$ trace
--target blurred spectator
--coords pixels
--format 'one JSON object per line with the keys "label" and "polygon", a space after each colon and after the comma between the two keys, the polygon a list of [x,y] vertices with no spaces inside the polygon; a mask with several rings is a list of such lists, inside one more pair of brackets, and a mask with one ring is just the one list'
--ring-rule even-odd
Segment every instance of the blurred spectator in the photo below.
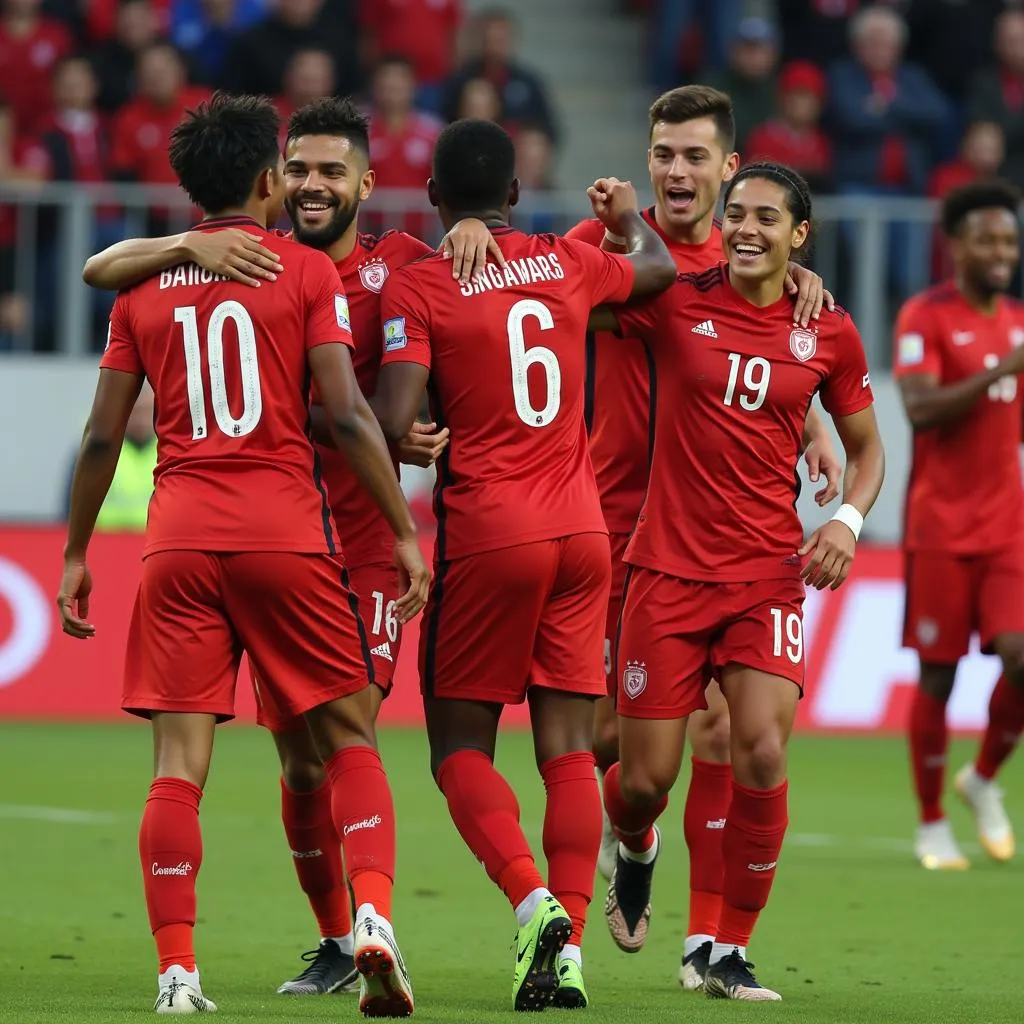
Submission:
{"label": "blurred spectator", "polygon": [[[127,0],[83,0],[81,4],[82,14],[81,19],[84,23],[85,35],[94,42],[105,42],[116,34],[120,8]],[[175,0],[149,0],[159,34],[165,33],[169,27],[171,8]]]}
{"label": "blurred spectator", "polygon": [[95,49],[90,55],[99,83],[98,107],[108,113],[113,113],[135,96],[136,86],[135,75],[139,55],[160,38],[159,23],[150,0],[124,0],[117,12],[114,35]]}
{"label": "blurred spectator", "polygon": [[805,60],[824,66],[848,55],[849,20],[864,4],[863,0],[774,0],[783,40],[783,57],[784,61]]}
{"label": "blurred spectator", "polygon": [[[154,395],[148,383],[144,384],[127,422],[124,440],[113,479],[96,521],[96,530],[102,532],[144,532],[147,523],[149,503],[153,492],[153,474],[157,459],[157,442],[154,427]],[[68,478],[65,497],[64,518],[68,514],[76,453]]]}
{"label": "blurred spectator", "polygon": [[196,82],[213,86],[219,81],[228,50],[235,36],[266,18],[270,0],[174,0],[170,30],[171,40],[192,60]]}
{"label": "blurred spectator", "polygon": [[736,26],[743,14],[743,0],[654,0],[651,24],[651,69],[654,85],[663,92],[681,84],[681,55],[686,37],[694,28],[699,26],[703,61],[702,72],[720,72],[726,67],[729,44]]}
{"label": "blurred spectator", "polygon": [[981,120],[996,122],[1002,129],[1005,137],[1006,155],[1004,174],[1018,185],[1024,185],[1024,11],[1008,11],[1000,16],[996,23],[994,46],[997,59],[997,67],[979,73],[973,81],[968,101],[968,116],[973,121]]}
{"label": "blurred spectator", "polygon": [[520,126],[515,139],[516,161],[516,175],[520,182],[521,190],[520,202],[512,212],[512,223],[518,228],[529,233],[556,232],[559,228],[557,218],[552,211],[546,208],[545,195],[553,189],[552,144],[543,128],[527,124]]}
{"label": "blurred spectator", "polygon": [[454,119],[471,118],[501,122],[501,97],[491,82],[484,78],[473,78],[465,82],[459,95],[454,113]]}
{"label": "blurred spectator", "polygon": [[373,68],[383,54],[397,54],[406,57],[412,65],[418,86],[417,102],[422,108],[437,113],[440,108],[442,85],[453,72],[457,35],[462,17],[461,0],[361,0],[359,16],[363,35],[361,41],[364,68]]}
{"label": "blurred spectator", "polygon": [[[415,190],[425,196],[426,182],[430,175],[432,155],[441,124],[433,115],[417,111],[414,106],[416,86],[412,65],[402,56],[389,56],[382,59],[375,71],[372,82],[372,102],[370,133],[370,148],[377,190],[392,188]],[[433,219],[424,214],[410,214],[402,226],[406,230],[421,237],[426,233]],[[398,226],[392,216],[387,221],[387,226]]]}
{"label": "blurred spectator", "polygon": [[335,71],[332,57],[327,51],[310,49],[298,51],[293,57],[286,68],[284,79],[284,91],[277,105],[283,121],[287,120],[295,110],[334,93],[335,83]]}
{"label": "blurred spectator", "polygon": [[456,104],[466,82],[475,78],[484,78],[492,83],[502,98],[502,125],[513,131],[516,125],[527,122],[541,126],[555,144],[558,140],[558,129],[545,86],[536,75],[518,63],[515,58],[515,42],[516,26],[513,14],[501,8],[482,12],[473,23],[472,55],[445,86],[442,110],[447,121],[454,120]]}
{"label": "blurred spectator", "polygon": [[16,136],[27,137],[33,135],[51,111],[51,72],[57,62],[71,51],[74,42],[65,24],[40,15],[41,0],[2,0],[2,15],[0,19],[0,64],[4,97],[13,112]]}
{"label": "blurred spectator", "polygon": [[728,54],[729,65],[721,74],[709,76],[707,83],[728,94],[732,98],[736,128],[736,148],[743,155],[746,151],[746,145],[750,130],[769,119],[775,111],[777,88],[776,68],[779,56],[779,40],[777,27],[763,17],[746,17],[739,22],[731,36]]}
{"label": "blurred spectator", "polygon": [[238,37],[228,50],[220,85],[232,92],[281,95],[286,67],[296,52],[305,49],[326,49],[333,58],[338,91],[345,94],[357,92],[361,84],[358,66],[355,26],[350,4],[343,0],[274,0],[271,15]]}
{"label": "blurred spectator", "polygon": [[770,160],[782,163],[800,172],[815,192],[827,191],[831,184],[831,144],[819,125],[827,93],[827,86],[824,74],[816,65],[797,60],[784,66],[779,76],[778,116],[753,129],[742,153],[744,161]]}

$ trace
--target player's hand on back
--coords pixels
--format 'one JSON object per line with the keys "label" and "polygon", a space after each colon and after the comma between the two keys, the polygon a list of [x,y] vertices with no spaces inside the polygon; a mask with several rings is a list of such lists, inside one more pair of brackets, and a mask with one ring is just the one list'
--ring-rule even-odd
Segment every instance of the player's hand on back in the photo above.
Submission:
{"label": "player's hand on back", "polygon": [[831,312],[835,307],[835,299],[831,292],[824,288],[822,278],[809,269],[791,261],[785,282],[786,293],[794,298],[794,322],[806,329],[811,319],[818,320],[823,306]]}
{"label": "player's hand on back", "polygon": [[624,234],[620,220],[625,213],[638,211],[638,202],[635,190],[630,181],[623,182],[614,177],[598,178],[586,191],[595,214],[609,232],[616,235]]}
{"label": "player's hand on back", "polygon": [[485,268],[489,256],[503,270],[507,265],[503,254],[495,239],[483,221],[476,218],[466,218],[456,223],[450,231],[442,239],[440,247],[446,259],[452,259],[452,277],[463,284],[467,283]]}
{"label": "player's hand on back", "polygon": [[273,281],[284,268],[276,254],[261,243],[261,237],[240,229],[226,229],[219,231],[190,231],[185,236],[187,248],[193,261],[213,273],[224,275],[235,281],[255,287],[259,286],[261,281]]}
{"label": "player's hand on back", "polygon": [[395,561],[399,571],[400,587],[404,592],[396,603],[396,612],[401,622],[406,623],[422,610],[427,600],[432,574],[425,561],[418,540],[415,536],[409,539],[396,541],[394,551]]}
{"label": "player's hand on back", "polygon": [[1024,346],[1015,346],[1004,358],[999,367],[1008,375],[1017,375],[1024,374]]}
{"label": "player's hand on back", "polygon": [[95,635],[95,627],[86,620],[89,613],[89,599],[93,584],[90,571],[83,560],[66,559],[61,583],[56,603],[61,616],[63,631],[74,638],[87,639]]}
{"label": "player's hand on back", "polygon": [[404,464],[425,468],[432,466],[448,445],[449,433],[448,427],[438,431],[436,423],[426,424],[415,422],[407,435],[396,444],[400,462]]}
{"label": "player's hand on back", "polygon": [[806,584],[820,590],[828,588],[835,590],[839,588],[848,576],[854,558],[857,542],[851,529],[840,521],[831,520],[813,533],[798,552],[801,557],[811,555],[801,574]]}

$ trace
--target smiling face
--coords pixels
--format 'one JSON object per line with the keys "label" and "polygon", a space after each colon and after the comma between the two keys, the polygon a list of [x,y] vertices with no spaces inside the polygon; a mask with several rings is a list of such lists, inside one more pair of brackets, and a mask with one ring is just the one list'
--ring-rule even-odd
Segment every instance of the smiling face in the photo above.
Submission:
{"label": "smiling face", "polygon": [[725,209],[722,229],[724,246],[729,263],[731,279],[752,283],[771,280],[777,275],[782,282],[793,251],[800,248],[806,239],[810,227],[806,220],[797,221],[792,213],[787,188],[768,179],[752,177],[738,182],[732,189]]}
{"label": "smiling face", "polygon": [[648,162],[656,203],[664,228],[671,233],[685,234],[706,218],[713,215],[722,184],[735,175],[739,159],[736,153],[726,152],[714,119],[710,117],[700,117],[677,123],[657,121],[652,128]]}
{"label": "smiling face", "polygon": [[373,187],[373,172],[368,169],[368,156],[346,136],[308,135],[289,140],[286,147],[285,178],[287,196],[285,206],[292,222],[295,236],[300,242],[325,251],[342,237],[355,219],[360,202],[368,197]]}
{"label": "smiling face", "polygon": [[987,298],[1008,290],[1020,260],[1020,231],[1017,219],[1008,209],[997,207],[975,209],[966,216],[958,233],[952,240],[951,249],[958,273],[977,294]]}

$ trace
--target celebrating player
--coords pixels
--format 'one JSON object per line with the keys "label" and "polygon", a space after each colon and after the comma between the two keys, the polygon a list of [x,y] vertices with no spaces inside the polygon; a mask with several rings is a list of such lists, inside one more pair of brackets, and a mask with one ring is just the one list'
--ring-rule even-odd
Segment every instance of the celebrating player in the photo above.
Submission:
{"label": "celebrating player", "polygon": [[[648,483],[653,423],[651,418],[650,353],[639,343],[626,345],[608,333],[588,335],[588,423],[591,454],[611,543],[613,571],[605,634],[605,659],[609,696],[596,705],[595,756],[602,774],[618,760],[618,732],[615,711],[615,639],[626,567],[622,557],[642,506]],[[649,165],[656,204],[642,215],[664,240],[680,272],[703,271],[719,262],[722,252],[722,235],[713,218],[721,186],[735,175],[740,160],[734,150],[735,127],[730,97],[706,86],[692,85],[672,89],[651,106]],[[708,709],[691,714],[687,732],[692,751],[692,773],[684,811],[684,830],[690,861],[689,921],[679,971],[680,983],[688,990],[701,989],[721,905],[723,880],[722,835],[731,795],[728,709],[716,682],[707,689]],[[825,426],[813,408],[809,411],[803,448],[812,480],[823,470],[828,480],[816,500],[824,506],[838,494],[839,465]],[[806,323],[820,312],[822,297],[820,277],[793,263],[789,270],[803,290],[795,301],[794,322]],[[599,219],[583,221],[568,234],[608,248],[618,240],[609,237]],[[616,839],[607,822],[600,861],[604,876],[609,879],[615,863]],[[642,946],[646,933],[646,920],[636,932],[618,935],[621,947],[633,952]]]}
{"label": "celebrating player", "polygon": [[[517,1010],[541,1009],[555,997],[561,1006],[586,1006],[579,945],[592,892],[601,830],[601,807],[592,751],[593,698],[604,692],[601,643],[610,576],[609,544],[588,453],[584,420],[585,330],[591,305],[664,289],[676,276],[673,262],[656,233],[637,215],[631,186],[608,186],[631,251],[626,257],[550,235],[526,236],[508,227],[509,210],[519,197],[509,134],[491,122],[467,120],[451,124],[438,139],[428,190],[446,228],[464,215],[489,223],[508,261],[461,285],[442,256],[428,257],[392,275],[383,290],[384,358],[374,407],[388,436],[400,437],[410,428],[427,381],[433,419],[451,429],[451,444],[441,456],[435,497],[437,582],[421,632],[420,669],[432,769],[459,833],[513,906],[520,931],[512,1001]],[[543,881],[518,821],[517,798],[492,763],[502,707],[529,700],[537,763],[548,795],[543,838],[549,877]]]}
{"label": "celebrating player", "polygon": [[[373,395],[381,359],[380,290],[391,271],[431,251],[429,246],[408,234],[390,231],[379,237],[358,233],[358,211],[375,184],[369,156],[368,121],[350,101],[328,98],[299,109],[290,118],[285,156],[286,208],[292,221],[294,239],[330,255],[347,296],[355,346],[353,364],[362,394]],[[297,875],[318,923],[322,941],[304,957],[309,965],[296,977],[277,988],[281,994],[322,994],[349,990],[359,982],[354,963],[350,900],[341,857],[341,844],[332,824],[330,791],[324,769],[302,718],[282,713],[262,687],[257,719],[273,733],[282,768],[282,818]],[[318,450],[325,484],[370,650],[373,667],[371,694],[374,717],[391,686],[401,643],[401,624],[396,612],[400,583],[392,555],[392,533],[385,518],[348,466],[347,458],[325,436]],[[99,287],[120,287],[179,262],[182,248],[200,265],[250,284],[273,280],[282,267],[256,234],[239,230],[189,233],[182,238],[128,240],[90,259],[85,279]],[[400,449],[405,460],[432,463],[446,443],[447,434],[416,426]],[[469,251],[469,262],[482,268],[489,245],[497,260],[502,256],[488,230],[478,221],[464,220],[453,229]]]}
{"label": "celebrating player", "polygon": [[[806,184],[795,172],[769,163],[745,166],[726,186],[723,240],[729,264],[681,277],[675,287],[650,301],[594,320],[647,342],[659,387],[649,491],[625,556],[628,566],[618,647],[620,762],[605,775],[605,803],[621,844],[605,910],[613,936],[636,933],[650,915],[651,878],[660,843],[656,822],[680,769],[688,714],[705,706],[704,687],[716,676],[729,708],[733,782],[723,838],[724,888],[704,985],[708,995],[743,1000],[779,999],[778,994],[759,985],[744,954],[758,915],[767,901],[787,824],[786,747],[803,681],[802,578],[818,588],[839,586],[848,574],[860,528],[881,487],[884,459],[872,406],[865,356],[857,330],[843,311],[826,312],[812,328],[793,327],[792,302],[783,289],[788,260],[806,241],[812,207]],[[847,455],[844,503],[832,520],[802,545],[793,474],[808,405],[817,391],[834,419]]]}
{"label": "celebrating player", "polygon": [[990,698],[988,723],[976,760],[957,773],[954,788],[974,815],[979,841],[990,858],[1005,862],[1015,853],[1013,833],[994,778],[1015,747],[1024,724],[1024,497],[1018,453],[1022,438],[1022,405],[1017,377],[1024,372],[1024,305],[1006,294],[1020,260],[1019,191],[1005,182],[974,183],[948,195],[941,212],[955,267],[955,278],[908,300],[896,324],[895,368],[907,414],[914,431],[913,466],[907,491],[904,544],[907,599],[903,643],[919,652],[920,673],[909,722],[910,749],[920,816],[914,851],[926,869],[967,868],[941,803],[947,748],[946,706],[953,688],[958,660],[967,653],[972,631],[980,635],[982,651],[999,656],[1003,671]]}
{"label": "celebrating player", "polygon": [[[280,239],[291,272],[255,291],[188,262],[118,295],[97,391],[74,477],[64,575],[58,600],[67,633],[85,639],[95,631],[86,620],[92,583],[85,557],[95,518],[113,473],[127,418],[145,377],[155,389],[160,450],[139,591],[129,638],[123,708],[152,720],[157,765],[139,835],[146,897],[160,961],[158,1013],[181,1013],[217,1009],[202,993],[193,948],[196,879],[202,854],[198,809],[210,762],[215,722],[232,717],[235,678],[243,648],[276,706],[307,721],[331,782],[331,810],[358,905],[353,957],[362,977],[361,1010],[368,1016],[407,1016],[413,1008],[411,985],[388,922],[394,869],[394,815],[390,791],[375,745],[368,647],[343,566],[315,452],[307,434],[310,373],[316,382],[333,434],[398,538],[394,553],[409,585],[396,610],[406,620],[423,605],[429,581],[412,521],[377,423],[359,390],[352,367],[348,304],[330,260],[311,249]],[[276,114],[267,100],[219,95],[189,115],[172,133],[170,159],[183,188],[206,215],[201,231],[243,227],[262,241],[285,200]]]}

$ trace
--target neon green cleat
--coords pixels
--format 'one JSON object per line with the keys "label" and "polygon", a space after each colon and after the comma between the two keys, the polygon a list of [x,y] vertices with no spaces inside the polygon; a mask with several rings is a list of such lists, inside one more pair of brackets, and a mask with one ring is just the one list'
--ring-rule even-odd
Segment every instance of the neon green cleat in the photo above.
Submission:
{"label": "neon green cleat", "polygon": [[574,960],[563,957],[559,957],[557,964],[557,975],[558,985],[553,1002],[554,1007],[566,1009],[582,1009],[588,1006],[588,998],[580,965]]}
{"label": "neon green cleat", "polygon": [[541,1011],[553,1001],[557,989],[556,962],[558,954],[571,935],[572,925],[569,916],[559,902],[551,895],[543,898],[527,924],[519,930],[516,937],[517,957],[513,987],[513,1004],[516,1011]]}

